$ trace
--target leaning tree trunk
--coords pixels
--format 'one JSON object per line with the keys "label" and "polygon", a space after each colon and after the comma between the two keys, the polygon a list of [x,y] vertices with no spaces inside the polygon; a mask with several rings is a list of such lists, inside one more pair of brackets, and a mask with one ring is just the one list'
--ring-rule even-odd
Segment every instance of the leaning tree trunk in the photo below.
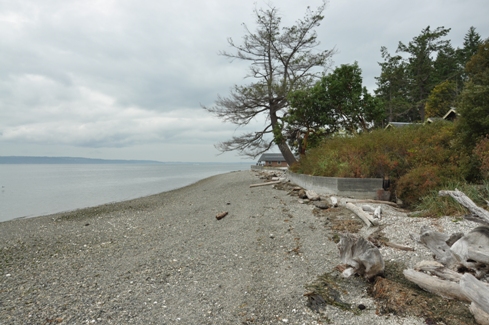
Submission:
{"label": "leaning tree trunk", "polygon": [[[285,160],[289,166],[290,166],[298,161],[296,159],[286,142],[285,138],[281,137],[279,141],[275,140],[275,142],[282,154]],[[278,119],[276,114],[276,110],[270,109],[270,119],[272,126],[273,129],[279,125]]]}
{"label": "leaning tree trunk", "polygon": [[290,166],[297,161],[295,157],[291,151],[288,145],[284,141],[283,143],[279,143],[277,144],[284,158],[289,166]]}

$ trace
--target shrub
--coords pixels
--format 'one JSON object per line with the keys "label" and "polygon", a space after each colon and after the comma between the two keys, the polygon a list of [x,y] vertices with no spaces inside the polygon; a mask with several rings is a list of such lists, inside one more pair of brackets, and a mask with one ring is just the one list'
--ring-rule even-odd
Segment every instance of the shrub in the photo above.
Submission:
{"label": "shrub", "polygon": [[413,206],[420,203],[420,198],[427,195],[433,190],[441,187],[446,180],[442,175],[442,171],[440,167],[431,165],[426,166],[421,166],[410,170],[405,175],[401,176],[397,183],[396,195],[402,199],[403,203],[408,206]]}
{"label": "shrub", "polygon": [[480,171],[482,176],[484,180],[489,180],[489,138],[487,135],[486,137],[479,141],[476,146],[474,150],[474,155],[478,158],[480,165]]}

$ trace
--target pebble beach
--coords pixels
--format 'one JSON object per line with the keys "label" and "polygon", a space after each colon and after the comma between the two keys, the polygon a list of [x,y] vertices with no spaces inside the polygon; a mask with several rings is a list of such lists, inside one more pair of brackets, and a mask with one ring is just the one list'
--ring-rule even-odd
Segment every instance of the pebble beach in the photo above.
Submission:
{"label": "pebble beach", "polygon": [[[350,304],[364,306],[359,314],[329,306],[320,313],[309,308],[304,287],[322,274],[333,271],[340,262],[336,246],[324,225],[324,220],[313,214],[314,205],[299,204],[296,196],[269,186],[249,187],[262,181],[253,171],[238,171],[211,177],[180,189],[134,200],[28,219],[18,219],[0,223],[0,324],[327,324],[427,324],[423,318],[377,315],[374,301],[368,296],[363,279],[353,279],[348,294]],[[391,259],[400,258],[411,264],[422,258],[424,251],[420,248],[415,253],[397,252],[387,248],[384,253]],[[399,243],[408,244],[408,231],[401,224],[397,230],[400,234]],[[421,223],[430,221],[413,220],[413,232]],[[216,214],[228,212],[224,218],[217,220]]]}

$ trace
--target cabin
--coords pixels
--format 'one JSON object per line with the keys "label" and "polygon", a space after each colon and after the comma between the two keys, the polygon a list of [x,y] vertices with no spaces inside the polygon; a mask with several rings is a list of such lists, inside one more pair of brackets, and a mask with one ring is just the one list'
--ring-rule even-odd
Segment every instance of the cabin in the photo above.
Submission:
{"label": "cabin", "polygon": [[257,164],[262,166],[269,167],[288,167],[288,165],[285,159],[281,153],[264,153],[259,159]]}

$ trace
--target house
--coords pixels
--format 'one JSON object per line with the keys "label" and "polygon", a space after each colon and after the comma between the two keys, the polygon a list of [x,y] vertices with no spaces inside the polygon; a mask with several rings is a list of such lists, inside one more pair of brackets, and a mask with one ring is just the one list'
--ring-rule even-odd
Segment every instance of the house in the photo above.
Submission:
{"label": "house", "polygon": [[260,165],[270,167],[287,167],[288,165],[286,161],[281,153],[264,153],[259,159],[257,164]]}

